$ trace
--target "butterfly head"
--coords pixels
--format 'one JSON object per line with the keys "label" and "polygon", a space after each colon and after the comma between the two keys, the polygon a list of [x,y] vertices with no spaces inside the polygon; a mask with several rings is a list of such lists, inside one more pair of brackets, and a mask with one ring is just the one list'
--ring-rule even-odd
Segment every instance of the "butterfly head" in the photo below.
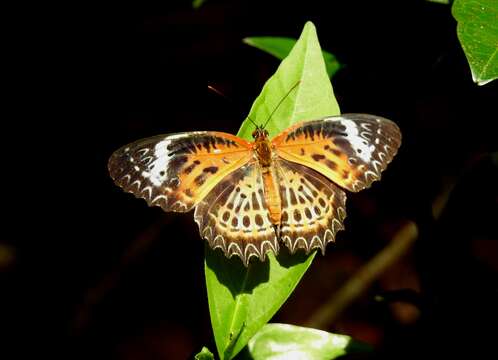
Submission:
{"label": "butterfly head", "polygon": [[259,126],[253,131],[252,136],[254,140],[260,140],[268,138],[269,135],[267,130],[262,127]]}

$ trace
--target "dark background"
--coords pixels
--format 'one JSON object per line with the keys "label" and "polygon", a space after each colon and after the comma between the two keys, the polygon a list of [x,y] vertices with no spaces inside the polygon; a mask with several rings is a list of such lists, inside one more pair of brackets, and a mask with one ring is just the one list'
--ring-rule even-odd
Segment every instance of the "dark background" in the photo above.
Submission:
{"label": "dark background", "polygon": [[[331,81],[342,111],[373,113],[392,119],[400,126],[404,136],[401,150],[384,175],[371,189],[349,196],[346,227],[324,257],[318,256],[294,293],[272,321],[301,325],[360,267],[384,247],[407,220],[416,222],[421,233],[413,249],[390,269],[325,330],[347,334],[375,346],[376,351],[365,358],[418,358],[435,354],[443,358],[457,354],[492,354],[496,332],[498,295],[497,179],[496,132],[497,81],[480,87],[472,83],[470,72],[456,35],[456,24],[448,6],[423,1],[383,2],[318,1],[288,2],[208,0],[199,10],[193,10],[188,1],[168,1],[166,10],[145,16],[131,9],[82,9],[62,15],[40,13],[33,22],[20,17],[12,20],[11,33],[23,39],[10,38],[13,82],[7,100],[21,95],[5,130],[8,154],[4,169],[9,184],[6,188],[4,237],[0,242],[0,277],[2,281],[3,325],[8,334],[2,351],[19,356],[27,351],[68,358],[143,359],[185,359],[206,344],[215,352],[209,320],[203,269],[204,246],[191,214],[165,213],[121,191],[107,175],[107,159],[118,147],[142,137],[179,131],[214,130],[236,133],[252,103],[280,61],[241,42],[247,36],[281,36],[298,37],[306,20],[314,21],[322,47],[336,55],[345,66]],[[440,218],[432,218],[432,203],[450,193]],[[206,90],[210,83],[234,100],[235,105]],[[8,171],[11,161],[25,173],[14,171]],[[29,134],[38,141],[26,144]],[[381,293],[387,301],[374,300]]]}

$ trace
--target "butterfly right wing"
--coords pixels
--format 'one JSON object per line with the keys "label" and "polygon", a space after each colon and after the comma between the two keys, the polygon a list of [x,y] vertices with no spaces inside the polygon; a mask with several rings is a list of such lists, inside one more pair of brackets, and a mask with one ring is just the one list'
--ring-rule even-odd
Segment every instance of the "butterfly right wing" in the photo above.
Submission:
{"label": "butterfly right wing", "polygon": [[278,240],[273,226],[270,220],[264,193],[264,187],[260,167],[257,161],[251,161],[226,177],[212,189],[208,195],[197,205],[194,215],[194,219],[198,225],[201,236],[207,240],[212,249],[221,248],[227,258],[235,255],[240,257],[244,265],[247,266],[251,257],[259,257],[261,261],[265,260],[266,252],[272,251],[277,255],[279,248]]}
{"label": "butterfly right wing", "polygon": [[341,187],[350,191],[356,192],[368,187],[376,180],[380,179],[381,173],[394,157],[401,143],[401,132],[395,123],[387,119],[377,116],[365,114],[342,114],[342,115],[304,122],[293,125],[276,136],[272,141],[276,153],[281,158],[310,167],[328,178]]}
{"label": "butterfly right wing", "polygon": [[299,249],[304,249],[307,254],[313,249],[318,248],[324,253],[327,244],[335,239],[336,233],[344,228],[343,222],[346,216],[346,195],[344,191],[327,178],[309,167],[282,159],[278,159],[274,164],[277,170],[282,208],[280,234],[282,240],[292,253]]}
{"label": "butterfly right wing", "polygon": [[124,146],[113,153],[108,162],[108,168],[111,176],[116,184],[137,197],[145,199],[150,206],[160,206],[166,211],[172,211],[185,212],[191,209],[208,194],[211,189],[226,176],[252,159],[251,143],[230,134],[218,132],[199,131],[165,135],[161,135],[137,141],[131,144]]}

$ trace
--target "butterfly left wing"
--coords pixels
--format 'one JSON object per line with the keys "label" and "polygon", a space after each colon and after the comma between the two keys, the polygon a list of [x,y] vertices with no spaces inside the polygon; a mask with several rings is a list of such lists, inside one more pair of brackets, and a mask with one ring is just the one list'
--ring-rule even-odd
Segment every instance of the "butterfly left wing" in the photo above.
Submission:
{"label": "butterfly left wing", "polygon": [[345,189],[356,192],[370,186],[373,181],[380,179],[381,174],[395,155],[401,143],[401,133],[396,124],[387,119],[376,116],[364,114],[344,114],[342,115],[299,123],[286,129],[272,140],[275,151],[279,157],[314,169]]}
{"label": "butterfly left wing", "polygon": [[212,189],[210,193],[197,205],[194,215],[194,219],[198,225],[201,236],[207,240],[212,249],[221,248],[227,258],[235,255],[240,257],[244,265],[247,266],[251,257],[259,257],[261,261],[265,261],[266,251],[272,251],[277,255],[279,246],[274,227],[271,222],[264,194],[264,185],[259,164],[255,161],[251,161],[226,177]]}
{"label": "butterfly left wing", "polygon": [[115,183],[128,192],[133,193],[136,197],[145,199],[150,206],[160,206],[166,211],[186,212],[190,210],[206,196],[212,188],[227,175],[244,165],[252,158],[251,143],[228,133],[200,131],[156,136],[138,141],[122,147],[112,154],[108,163],[109,172]]}

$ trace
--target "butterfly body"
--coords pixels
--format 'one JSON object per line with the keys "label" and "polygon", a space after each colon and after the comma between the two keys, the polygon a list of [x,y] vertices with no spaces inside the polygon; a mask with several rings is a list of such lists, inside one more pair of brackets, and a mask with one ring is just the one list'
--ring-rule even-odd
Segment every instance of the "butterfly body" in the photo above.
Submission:
{"label": "butterfly body", "polygon": [[344,190],[356,192],[368,187],[374,181],[380,179],[380,174],[395,155],[401,142],[401,134],[398,127],[391,121],[377,116],[362,114],[347,114],[295,124],[270,140],[267,130],[259,127],[253,132],[254,141],[250,142],[233,135],[219,132],[202,131],[159,136],[137,141],[116,151],[109,160],[109,171],[115,182],[125,190],[147,201],[150,205],[161,206],[164,210],[185,212],[195,208],[194,218],[202,235],[212,248],[221,248],[226,256],[239,255],[246,267],[253,256],[264,260],[268,250],[277,253],[282,242],[293,252],[300,248],[308,252],[318,247],[324,252],[326,246],[344,226],[346,196]]}
{"label": "butterfly body", "polygon": [[264,187],[264,196],[267,206],[268,206],[269,218],[272,224],[276,226],[280,225],[281,215],[281,200],[278,188],[277,174],[273,165],[273,160],[275,155],[271,141],[268,138],[268,132],[262,128],[257,128],[252,135],[254,139],[253,146],[255,156],[261,169]]}

